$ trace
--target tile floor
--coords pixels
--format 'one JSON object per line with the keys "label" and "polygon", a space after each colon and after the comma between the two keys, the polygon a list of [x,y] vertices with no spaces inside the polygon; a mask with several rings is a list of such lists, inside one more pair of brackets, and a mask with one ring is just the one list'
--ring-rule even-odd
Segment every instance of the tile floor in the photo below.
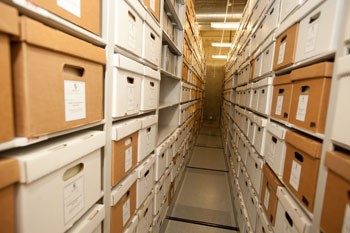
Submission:
{"label": "tile floor", "polygon": [[232,205],[231,193],[229,189],[229,183],[227,169],[221,139],[219,127],[203,127],[198,138],[189,162],[185,171],[185,175],[178,194],[168,214],[166,228],[163,232],[168,233],[221,233],[238,232],[238,225],[235,218]]}

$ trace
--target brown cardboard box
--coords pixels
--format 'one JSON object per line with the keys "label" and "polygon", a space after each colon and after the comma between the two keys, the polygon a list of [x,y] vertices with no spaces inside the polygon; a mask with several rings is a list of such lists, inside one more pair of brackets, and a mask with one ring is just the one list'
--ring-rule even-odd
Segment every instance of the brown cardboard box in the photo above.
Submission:
{"label": "brown cardboard box", "polygon": [[97,35],[101,35],[101,14],[102,8],[100,0],[83,0],[79,1],[79,4],[75,3],[78,1],[68,0],[30,0],[32,3],[53,13]]}
{"label": "brown cardboard box", "polygon": [[274,80],[273,85],[274,86],[273,91],[273,95],[271,111],[271,117],[285,121],[289,122],[290,112],[290,108],[292,99],[292,95],[293,87],[290,74],[286,74],[288,75],[277,76]]}
{"label": "brown cardboard box", "polygon": [[[112,169],[111,167],[112,173],[111,181],[112,187],[116,185],[133,170],[137,163],[138,143],[138,132],[136,132],[131,135],[124,138],[118,141],[113,141],[112,144],[112,161],[111,159]],[[131,161],[129,160],[131,157]]]}
{"label": "brown cardboard box", "polygon": [[331,82],[330,76],[332,76],[333,68],[333,63],[329,62],[323,62],[292,71],[291,76],[293,84],[293,88],[292,101],[290,113],[290,122],[304,129],[318,133],[323,133],[325,129],[325,124],[328,105]]}
{"label": "brown cardboard box", "polygon": [[10,40],[10,35],[19,35],[19,20],[18,11],[14,8],[0,2],[0,11],[1,15],[0,20],[0,62],[1,66],[0,73],[0,104],[1,108],[0,115],[0,143],[13,139],[15,134],[14,125],[13,103],[12,82],[11,63]]}
{"label": "brown cardboard box", "polygon": [[182,80],[187,81],[188,77],[188,67],[183,61],[182,66]]}
{"label": "brown cardboard box", "polygon": [[263,181],[261,191],[260,202],[261,202],[266,215],[272,226],[275,226],[275,222],[277,209],[278,200],[277,195],[277,190],[278,186],[282,186],[282,184],[278,178],[267,164],[264,164],[262,171],[263,171]]}
{"label": "brown cardboard box", "polygon": [[[111,223],[110,232],[113,233],[119,233],[123,232],[123,230],[128,224],[132,218],[136,210],[136,181],[130,188],[121,198],[116,205],[111,207],[111,211],[110,215]],[[127,211],[130,212],[130,216],[128,220],[127,219],[124,225],[123,222],[123,211]]]}
{"label": "brown cardboard box", "polygon": [[0,233],[15,233],[15,192],[14,184],[19,181],[19,169],[17,160],[5,158],[1,158],[0,161],[0,207],[1,205],[0,212]]}
{"label": "brown cardboard box", "polygon": [[350,155],[339,152],[332,151],[334,152],[327,152],[325,162],[325,164],[328,168],[328,173],[322,212],[320,228],[322,233],[342,232],[343,225],[345,221],[349,221],[349,217],[350,195]]}
{"label": "brown cardboard box", "polygon": [[160,0],[143,0],[143,1],[149,10],[159,23],[160,21]]}
{"label": "brown cardboard box", "polygon": [[314,204],[314,200],[317,182],[320,158],[322,147],[321,143],[293,132],[287,131],[285,139],[287,147],[286,150],[286,154],[283,177],[284,182],[298,200],[311,212],[313,212]]}
{"label": "brown cardboard box", "polygon": [[275,50],[273,66],[273,70],[277,70],[293,64],[295,59],[295,54],[297,43],[298,33],[299,23],[296,23],[284,32],[277,37],[275,46]]}
{"label": "brown cardboard box", "polygon": [[57,132],[99,121],[103,119],[103,80],[105,57],[104,49],[97,47],[59,31],[48,27],[38,22],[26,17],[21,17],[21,33],[19,41],[13,44],[12,52],[14,79],[15,113],[16,119],[16,136],[34,137]]}

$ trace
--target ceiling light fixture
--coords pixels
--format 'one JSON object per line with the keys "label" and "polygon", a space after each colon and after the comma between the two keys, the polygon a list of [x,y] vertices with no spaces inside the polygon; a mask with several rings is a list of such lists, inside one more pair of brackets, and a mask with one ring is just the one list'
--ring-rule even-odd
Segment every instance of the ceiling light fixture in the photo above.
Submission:
{"label": "ceiling light fixture", "polygon": [[212,58],[215,59],[227,59],[227,55],[212,55]]}
{"label": "ceiling light fixture", "polygon": [[239,25],[239,23],[237,22],[231,22],[227,23],[229,22],[223,23],[215,22],[211,22],[211,26],[212,28],[221,29],[238,29]]}
{"label": "ceiling light fixture", "polygon": [[228,48],[232,46],[232,43],[226,43],[214,42],[210,45],[212,45],[212,47],[227,47]]}

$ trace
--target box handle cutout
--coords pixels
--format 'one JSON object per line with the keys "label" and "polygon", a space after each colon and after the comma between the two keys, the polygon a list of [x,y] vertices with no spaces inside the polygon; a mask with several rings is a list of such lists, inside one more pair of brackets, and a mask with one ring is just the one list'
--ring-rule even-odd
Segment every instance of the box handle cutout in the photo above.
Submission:
{"label": "box handle cutout", "polygon": [[254,204],[254,201],[252,197],[251,200],[252,204]]}
{"label": "box handle cutout", "polygon": [[89,216],[88,220],[91,221],[92,220],[97,216],[100,211],[98,210],[97,209],[94,213],[93,212],[91,216]]}
{"label": "box handle cutout", "polygon": [[164,155],[166,154],[162,153],[161,157],[164,158]]}
{"label": "box handle cutout", "polygon": [[126,193],[126,197],[129,197],[130,195],[130,191],[129,189]]}
{"label": "box handle cutout", "polygon": [[318,13],[311,17],[310,16],[309,23],[310,24],[311,24],[319,18],[321,14],[321,12],[318,12]]}
{"label": "box handle cutout", "polygon": [[155,40],[155,35],[152,33],[150,33],[150,35],[151,39]]}
{"label": "box handle cutout", "polygon": [[270,222],[272,223],[274,218],[273,217],[272,213],[270,216]]}
{"label": "box handle cutout", "polygon": [[289,214],[286,212],[285,213],[285,217],[287,220],[290,226],[293,227],[293,221]]}
{"label": "box handle cutout", "polygon": [[302,86],[301,88],[301,92],[308,92],[310,90],[310,86]]}
{"label": "box handle cutout", "polygon": [[147,171],[144,175],[144,177],[147,177],[150,171],[148,169]]}
{"label": "box handle cutout", "polygon": [[262,232],[265,233],[266,233],[265,229],[266,228],[262,227]]}
{"label": "box handle cutout", "polygon": [[278,93],[280,94],[284,94],[285,90],[286,89],[279,89]]}
{"label": "box handle cutout", "polygon": [[147,215],[149,208],[147,208],[144,213],[143,217],[145,217]]}
{"label": "box handle cutout", "polygon": [[67,147],[67,144],[63,144],[61,145],[60,145],[50,148],[49,151],[54,151],[59,150],[63,148]]}
{"label": "box handle cutout", "polygon": [[270,12],[270,15],[272,15],[274,11],[274,8],[272,8]]}
{"label": "box handle cutout", "polygon": [[155,86],[154,82],[150,82],[150,86],[153,87]]}
{"label": "box handle cutout", "polygon": [[82,163],[80,163],[76,165],[75,166],[68,169],[64,172],[63,177],[63,181],[66,181],[70,179],[78,174],[84,169],[84,164]]}
{"label": "box handle cutout", "polygon": [[276,145],[277,141],[277,138],[273,136],[272,139],[272,140]]}
{"label": "box handle cutout", "polygon": [[128,11],[128,16],[135,22],[136,22],[136,18],[132,12],[130,11]]}
{"label": "box handle cutout", "polygon": [[265,94],[265,89],[262,89],[261,93],[264,94]]}
{"label": "box handle cutout", "polygon": [[268,49],[265,54],[268,55],[270,51]]}
{"label": "box handle cutout", "polygon": [[151,127],[150,127],[148,128],[147,129],[148,134],[151,130]]}
{"label": "box handle cutout", "polygon": [[259,164],[255,163],[255,168],[258,169],[258,165]]}
{"label": "box handle cutout", "polygon": [[134,84],[134,78],[130,77],[127,77],[127,82],[131,84]]}
{"label": "box handle cutout", "polygon": [[310,128],[315,128],[316,127],[316,123],[314,122],[310,122]]}
{"label": "box handle cutout", "polygon": [[285,112],[283,115],[284,118],[288,118],[288,113]]}
{"label": "box handle cutout", "polygon": [[68,64],[64,64],[63,68],[63,72],[66,74],[79,77],[83,77],[84,75],[85,69],[82,67],[72,65]]}
{"label": "box handle cutout", "polygon": [[294,154],[296,159],[301,162],[303,162],[303,157],[300,153],[296,152]]}
{"label": "box handle cutout", "polygon": [[281,39],[281,43],[282,43],[287,39],[287,35],[284,35]]}
{"label": "box handle cutout", "polygon": [[163,187],[163,185],[161,185],[159,189],[159,191],[161,191]]}
{"label": "box handle cutout", "polygon": [[302,202],[307,206],[309,206],[309,202],[305,196],[302,197]]}
{"label": "box handle cutout", "polygon": [[261,130],[261,128],[259,126],[258,129],[259,133]]}

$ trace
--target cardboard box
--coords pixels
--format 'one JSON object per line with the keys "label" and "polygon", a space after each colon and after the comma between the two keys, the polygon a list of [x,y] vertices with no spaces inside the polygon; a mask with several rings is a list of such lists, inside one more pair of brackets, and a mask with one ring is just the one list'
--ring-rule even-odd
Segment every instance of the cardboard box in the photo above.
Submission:
{"label": "cardboard box", "polygon": [[158,116],[156,115],[149,115],[151,116],[147,116],[140,119],[141,121],[141,128],[139,132],[138,143],[138,154],[137,161],[140,162],[145,158],[153,151],[154,151],[156,144],[157,130]]}
{"label": "cardboard box", "polygon": [[259,206],[258,211],[257,210],[258,214],[256,224],[256,232],[254,233],[273,233],[273,230],[269,222],[269,221],[265,215],[265,213],[263,211],[261,206]]}
{"label": "cardboard box", "polygon": [[111,233],[118,233],[123,232],[123,228],[124,230],[128,224],[132,219],[132,217],[136,211],[136,187],[137,173],[138,172],[134,171],[124,180],[116,187],[112,190],[111,195],[111,200],[110,223],[111,221],[110,230]]}
{"label": "cardboard box", "polygon": [[146,11],[139,1],[119,0],[115,2],[115,28],[114,43],[119,47],[139,57],[142,57],[143,43],[143,26],[146,16],[147,12]]}
{"label": "cardboard box", "polygon": [[162,205],[165,198],[164,193],[164,186],[165,176],[164,176],[159,179],[159,181],[155,184],[154,191],[154,203],[153,214],[155,215],[159,214]]}
{"label": "cardboard box", "polygon": [[157,108],[159,103],[159,98],[160,78],[160,74],[159,70],[157,71],[145,66],[144,69],[144,76],[142,80],[141,89],[141,101],[140,110],[143,111],[153,110]]}
{"label": "cardboard box", "polygon": [[139,209],[142,204],[146,199],[152,191],[154,186],[154,169],[155,155],[152,155],[138,167],[136,169],[138,173],[137,188],[136,208]]}
{"label": "cardboard box", "polygon": [[2,109],[0,113],[0,143],[13,139],[15,135],[14,120],[13,98],[12,81],[11,60],[10,39],[10,35],[19,35],[19,20],[18,11],[14,8],[9,6],[4,3],[0,3],[0,11],[1,15],[0,22],[0,49],[2,52],[0,56],[0,62],[1,66],[0,75],[0,105]]}
{"label": "cardboard box", "polygon": [[260,201],[262,205],[264,211],[269,222],[272,226],[275,226],[277,207],[278,202],[277,193],[277,188],[282,185],[282,184],[278,178],[267,164],[264,164],[263,169],[262,167],[263,174],[263,178],[261,190]]}
{"label": "cardboard box", "polygon": [[103,194],[102,185],[102,149],[106,142],[105,132],[100,131],[84,131],[83,133],[79,133],[65,137],[52,140],[17,150],[6,152],[6,155],[18,159],[20,170],[20,183],[17,188],[16,203],[16,232],[64,232],[71,228],[75,223],[82,216],[100,199]]}
{"label": "cardboard box", "polygon": [[267,120],[268,119],[257,116],[256,115],[254,119],[255,121],[255,135],[254,146],[257,152],[262,156],[264,156],[264,152],[266,136],[266,128]]}
{"label": "cardboard box", "polygon": [[[112,107],[112,117],[119,117],[131,115],[136,114],[140,112],[141,104],[141,93],[142,77],[144,74],[144,66],[140,63],[119,54],[114,54],[114,68],[113,74]],[[150,75],[154,76],[152,72]]]}
{"label": "cardboard box", "polygon": [[99,0],[95,1],[84,0],[80,1],[68,0],[69,1],[53,0],[29,0],[34,4],[51,12],[56,15],[73,23],[97,35],[101,35],[101,26],[102,22],[101,18],[102,6],[102,1]]}
{"label": "cardboard box", "polygon": [[313,140],[305,137],[294,132],[288,131],[285,138],[287,145],[285,163],[284,167],[283,180],[286,185],[291,191],[294,195],[310,212],[313,212],[315,195],[317,182],[320,158],[322,147],[322,143]]}
{"label": "cardboard box", "polygon": [[310,233],[312,224],[308,217],[304,213],[303,211],[284,187],[278,187],[277,192],[278,202],[276,218],[274,232],[278,232],[303,233]]}
{"label": "cardboard box", "polygon": [[159,146],[155,149],[156,160],[155,169],[155,180],[158,181],[162,176],[165,171],[166,167],[167,153],[168,146],[167,141],[165,141]]}
{"label": "cardboard box", "polygon": [[132,119],[134,120],[129,120],[118,123],[112,126],[112,146],[111,169],[111,185],[114,186],[118,184],[123,178],[130,174],[133,169],[137,164],[138,144],[139,131],[141,127],[141,122],[137,119]]}
{"label": "cardboard box", "polygon": [[262,51],[262,58],[261,71],[261,75],[264,75],[269,73],[272,72],[273,59],[274,57],[275,42],[273,42],[266,48]]}
{"label": "cardboard box", "polygon": [[143,1],[146,5],[149,10],[152,14],[157,20],[159,23],[160,21],[160,0],[143,0]]}
{"label": "cardboard box", "polygon": [[274,118],[288,122],[289,121],[290,113],[290,109],[292,102],[293,84],[292,86],[291,74],[287,74],[285,75],[278,76],[274,79],[273,84],[274,87],[273,91],[273,95],[270,115]]}
{"label": "cardboard box", "polygon": [[103,221],[105,218],[105,206],[101,204],[95,204],[79,221],[75,223],[73,227],[66,232],[69,233],[102,233],[102,229]]}
{"label": "cardboard box", "polygon": [[350,186],[350,174],[349,170],[350,164],[350,157],[348,153],[347,154],[340,152],[335,151],[331,151],[326,154],[325,164],[328,168],[327,182],[326,185],[325,194],[323,202],[323,207],[320,226],[321,229],[320,232],[325,233],[338,232],[342,232],[349,227],[350,207],[350,198],[349,194]]}
{"label": "cardboard box", "polygon": [[294,10],[295,9],[305,0],[291,0],[293,1],[287,0],[281,0],[280,17],[280,22],[284,21]]}
{"label": "cardboard box", "polygon": [[153,223],[153,209],[154,193],[152,192],[148,197],[143,204],[139,209],[137,213],[139,220],[137,228],[137,233],[147,233],[150,227],[152,227]]}
{"label": "cardboard box", "polygon": [[19,167],[18,162],[14,159],[5,158],[1,158],[0,161],[0,207],[1,205],[0,214],[0,232],[7,233],[12,233],[16,232],[15,225],[15,188],[14,184],[18,182],[20,177],[19,172]]}
{"label": "cardboard box", "polygon": [[97,47],[59,31],[46,26],[29,18],[21,16],[21,34],[18,42],[13,43],[12,51],[13,57],[14,89],[15,105],[16,127],[16,136],[34,137],[58,132],[100,121],[103,119],[103,81],[104,73],[105,53],[104,49]]}
{"label": "cardboard box", "polygon": [[139,216],[135,215],[127,226],[123,232],[124,233],[136,233],[138,222],[138,217]]}
{"label": "cardboard box", "polygon": [[161,43],[162,45],[161,38],[162,32],[160,27],[149,14],[147,14],[145,23],[143,25],[144,34],[143,37],[144,41],[143,42],[143,58],[154,65],[158,67],[159,67],[161,58]]}
{"label": "cardboard box", "polygon": [[252,186],[257,194],[259,194],[261,185],[262,173],[263,160],[262,160],[252,147],[249,150],[248,148],[248,153],[247,157],[246,166],[247,172],[250,178],[252,185]]}
{"label": "cardboard box", "polygon": [[272,122],[268,122],[266,127],[267,129],[266,141],[265,152],[265,159],[266,163],[268,163],[271,168],[278,177],[282,177],[283,175],[284,166],[286,153],[286,148],[285,137],[287,130],[287,129],[279,125]]}
{"label": "cardboard box", "polygon": [[258,92],[258,105],[256,110],[260,113],[264,115],[268,115],[270,113],[270,109],[272,96],[273,89],[272,82],[273,84],[273,79],[272,77],[268,77],[259,81],[255,84],[255,87]]}
{"label": "cardboard box", "polygon": [[333,62],[323,62],[292,71],[291,76],[293,84],[293,89],[290,119],[290,123],[294,124],[309,131],[317,133],[323,133],[325,129],[326,116],[328,107],[329,96],[331,84],[331,79],[333,71]]}
{"label": "cardboard box", "polygon": [[297,43],[298,33],[299,27],[299,23],[296,23],[281,34],[277,37],[275,45],[275,49],[273,66],[273,70],[277,70],[285,67],[294,64],[295,58],[295,54]]}

